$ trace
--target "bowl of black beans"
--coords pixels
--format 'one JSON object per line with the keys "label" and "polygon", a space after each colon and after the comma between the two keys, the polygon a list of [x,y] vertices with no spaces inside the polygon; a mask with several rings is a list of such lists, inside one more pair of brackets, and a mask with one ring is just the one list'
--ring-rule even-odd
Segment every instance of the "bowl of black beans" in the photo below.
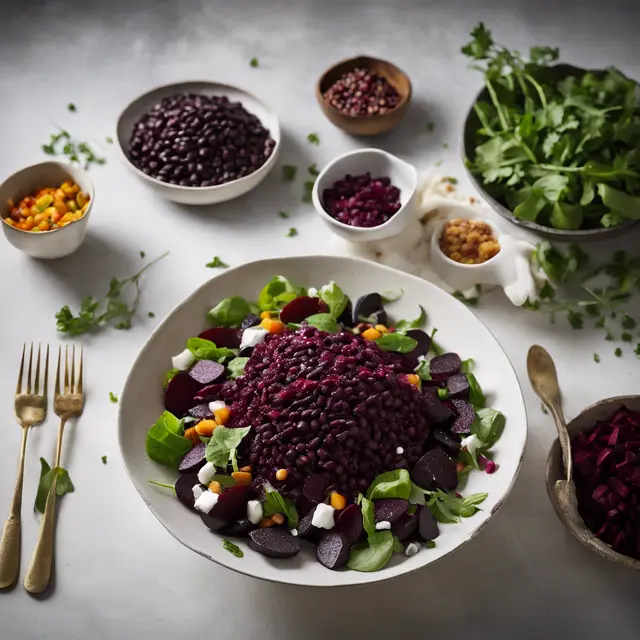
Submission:
{"label": "bowl of black beans", "polygon": [[225,84],[202,81],[191,81],[164,86],[146,93],[129,104],[119,117],[116,136],[128,166],[160,195],[175,202],[194,205],[214,204],[241,196],[256,187],[274,166],[280,145],[280,131],[277,117],[270,107],[248,92]]}

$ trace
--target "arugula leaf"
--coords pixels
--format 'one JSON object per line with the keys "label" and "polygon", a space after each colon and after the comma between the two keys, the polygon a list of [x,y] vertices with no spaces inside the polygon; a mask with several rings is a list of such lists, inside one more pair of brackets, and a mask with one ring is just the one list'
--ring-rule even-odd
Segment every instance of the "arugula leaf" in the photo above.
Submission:
{"label": "arugula leaf", "polygon": [[481,504],[487,497],[488,493],[478,493],[465,497],[458,497],[445,492],[441,490],[433,491],[427,504],[438,522],[449,523],[455,523],[459,522],[461,517],[471,517],[479,510],[477,505]]}
{"label": "arugula leaf", "polygon": [[426,313],[424,308],[420,304],[419,306],[420,312],[417,318],[408,321],[406,320],[401,320],[394,324],[396,332],[403,333],[409,330],[414,329],[422,329],[426,322]]}
{"label": "arugula leaf", "polygon": [[54,480],[54,476],[56,476],[56,495],[60,497],[75,490],[74,486],[67,471],[60,467],[52,469],[45,459],[41,457],[40,460],[41,466],[40,479],[34,506],[34,510],[44,514],[48,495]]}
{"label": "arugula leaf", "polygon": [[309,326],[313,326],[322,331],[329,333],[338,333],[338,326],[335,317],[330,313],[324,313],[322,314],[315,314],[306,318],[305,321]]}
{"label": "arugula leaf", "polygon": [[372,572],[382,569],[389,561],[393,555],[394,547],[393,534],[388,530],[376,531],[374,535],[370,537],[366,543],[361,543],[352,547],[347,565],[352,570],[364,572]]}
{"label": "arugula leaf", "polygon": [[216,481],[220,483],[221,486],[226,489],[230,487],[235,486],[236,482],[232,476],[220,473],[221,474],[217,473],[212,476],[212,481]]}
{"label": "arugula leaf", "polygon": [[289,528],[292,529],[297,527],[299,519],[296,507],[293,501],[283,496],[275,489],[271,488],[266,491],[266,498],[263,504],[264,516],[270,516],[279,513],[283,515],[287,518]]}
{"label": "arugula leaf", "polygon": [[229,361],[226,366],[229,372],[229,377],[232,381],[243,375],[245,367],[249,359],[248,357],[236,357]]}
{"label": "arugula leaf", "polygon": [[226,358],[236,356],[236,351],[223,347],[218,347],[211,341],[197,337],[192,337],[187,340],[187,348],[197,360],[212,360],[218,362]]}
{"label": "arugula leaf", "polygon": [[318,293],[319,297],[326,303],[332,316],[337,319],[344,311],[349,301],[349,299],[335,282],[330,282],[330,283],[321,287]]}
{"label": "arugula leaf", "polygon": [[492,448],[501,436],[505,426],[506,422],[505,416],[499,411],[491,408],[481,408],[476,411],[476,418],[470,427],[470,432],[477,435],[483,443],[482,451],[486,451]]}
{"label": "arugula leaf", "polygon": [[418,343],[415,339],[396,332],[384,334],[374,342],[384,351],[390,352],[409,353],[414,350]]}
{"label": "arugula leaf", "polygon": [[208,316],[209,320],[213,326],[239,328],[243,320],[250,312],[250,307],[248,302],[243,298],[239,296],[232,296],[221,301],[209,311]]}
{"label": "arugula leaf", "polygon": [[474,374],[470,372],[466,374],[469,385],[469,399],[472,405],[476,408],[481,408],[485,406],[485,397],[481,388]]}
{"label": "arugula leaf", "polygon": [[408,499],[411,492],[411,482],[409,472],[405,469],[397,469],[380,474],[374,478],[366,493],[366,499],[371,500],[386,498],[397,498]]}
{"label": "arugula leaf", "polygon": [[423,489],[415,484],[416,483],[411,482],[411,488],[409,496],[407,499],[411,505],[425,505],[426,501],[425,496],[430,495],[430,491]]}
{"label": "arugula leaf", "polygon": [[208,268],[228,268],[229,266],[228,264],[224,262],[217,256],[215,256],[212,260],[205,265]]}
{"label": "arugula leaf", "polygon": [[214,430],[210,440],[206,447],[205,454],[206,461],[213,463],[217,467],[225,469],[230,462],[235,451],[238,447],[243,439],[249,432],[252,427],[230,428],[220,425]]}
{"label": "arugula leaf", "polygon": [[360,508],[361,508],[363,523],[363,527],[369,539],[374,536],[376,532],[375,525],[375,516],[374,503],[363,496],[361,496]]}
{"label": "arugula leaf", "polygon": [[475,367],[475,363],[473,359],[470,358],[465,360],[461,363],[460,371],[467,374],[472,373]]}
{"label": "arugula leaf", "polygon": [[436,343],[434,338],[438,330],[435,327],[430,334],[430,344],[429,351],[434,353],[436,356],[444,354],[444,349]]}
{"label": "arugula leaf", "polygon": [[397,537],[398,536],[393,536],[393,549],[394,553],[403,553],[404,551],[404,547]]}
{"label": "arugula leaf", "polygon": [[[242,550],[235,544],[226,539],[223,539],[223,548],[231,553],[235,556],[239,558],[243,558],[244,554]],[[256,64],[251,66],[257,66]]]}
{"label": "arugula leaf", "polygon": [[177,469],[184,455],[192,448],[193,444],[191,440],[184,437],[184,423],[166,410],[148,431],[145,444],[147,454],[150,459],[173,468]]}

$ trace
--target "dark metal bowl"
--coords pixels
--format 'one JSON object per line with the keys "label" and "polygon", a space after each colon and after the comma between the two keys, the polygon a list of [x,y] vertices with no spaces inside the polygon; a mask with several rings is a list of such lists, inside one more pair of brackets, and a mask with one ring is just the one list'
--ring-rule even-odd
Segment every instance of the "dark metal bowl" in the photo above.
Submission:
{"label": "dark metal bowl", "polygon": [[[504,218],[514,224],[532,231],[544,237],[558,241],[577,242],[588,242],[608,239],[624,234],[632,227],[638,224],[637,220],[613,227],[578,230],[561,230],[524,220],[517,219],[508,207],[494,199],[485,189],[481,181],[469,170],[466,160],[474,161],[475,157],[475,133],[480,126],[480,122],[472,106],[480,100],[490,102],[486,85],[478,94],[468,113],[465,121],[463,133],[463,162],[470,179],[481,195],[494,210]],[[561,80],[570,75],[578,76],[586,74],[588,70],[565,64],[559,64],[548,68],[549,75],[555,80]]]}

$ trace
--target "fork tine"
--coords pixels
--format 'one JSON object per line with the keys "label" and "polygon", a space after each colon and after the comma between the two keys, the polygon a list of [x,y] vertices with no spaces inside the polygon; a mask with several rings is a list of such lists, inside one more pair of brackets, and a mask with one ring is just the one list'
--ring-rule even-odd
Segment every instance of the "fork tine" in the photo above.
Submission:
{"label": "fork tine", "polygon": [[39,393],[40,373],[41,351],[41,345],[39,342],[38,349],[36,367],[34,387],[34,392],[36,395]]}
{"label": "fork tine", "polygon": [[25,352],[26,348],[26,343],[24,343],[23,348],[19,373],[16,390],[16,394],[21,394],[24,365]]}
{"label": "fork tine", "polygon": [[43,397],[46,403],[48,392],[48,386],[49,364],[49,343],[46,347],[45,366],[44,376],[43,393]]}
{"label": "fork tine", "polygon": [[30,346],[30,351],[28,368],[27,379],[27,386],[26,393],[31,395],[32,389],[32,370],[33,348],[33,341]]}
{"label": "fork tine", "polygon": [[57,368],[55,383],[55,397],[60,396],[60,380],[61,358],[61,346],[59,346],[59,351],[58,355]]}
{"label": "fork tine", "polygon": [[83,346],[81,345],[80,355],[79,368],[78,378],[77,393],[82,395],[83,391]]}
{"label": "fork tine", "polygon": [[72,346],[71,366],[71,370],[70,391],[71,393],[75,393],[75,345]]}
{"label": "fork tine", "polygon": [[69,381],[68,350],[68,344],[65,347],[65,358],[64,381],[64,393],[65,395],[69,393]]}

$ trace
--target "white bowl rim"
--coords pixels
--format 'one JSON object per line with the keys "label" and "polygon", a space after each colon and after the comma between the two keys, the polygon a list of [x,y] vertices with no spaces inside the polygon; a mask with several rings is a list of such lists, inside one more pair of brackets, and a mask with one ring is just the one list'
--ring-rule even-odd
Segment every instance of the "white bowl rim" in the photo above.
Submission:
{"label": "white bowl rim", "polygon": [[[172,525],[158,514],[151,503],[145,500],[128,465],[124,462],[125,471],[145,504],[166,530],[178,541],[186,547],[209,560],[221,565],[240,574],[266,581],[299,586],[328,587],[344,587],[381,582],[398,578],[438,562],[469,543],[483,531],[503,505],[509,496],[520,473],[525,453],[528,436],[528,415],[519,379],[511,361],[492,331],[463,303],[454,299],[457,304],[461,314],[470,316],[483,327],[493,338],[498,349],[502,351],[518,388],[525,422],[522,437],[522,447],[512,476],[502,491],[502,496],[490,511],[490,516],[479,524],[469,535],[453,548],[427,563],[404,571],[400,570],[393,575],[383,575],[379,572],[367,573],[368,581],[340,581],[336,579],[322,584],[310,584],[301,579],[287,580],[276,577],[259,575],[243,569],[243,565],[224,559],[215,558],[193,547],[181,538]],[[222,273],[214,276],[202,284],[169,312],[162,322],[154,329],[141,349],[164,327],[174,313],[185,306],[214,280],[244,268],[249,264],[264,265],[264,272],[268,273],[268,267],[274,263],[294,263],[300,260],[310,261],[319,259],[326,260],[332,256],[313,254],[309,255],[262,259],[227,269]],[[361,267],[373,265],[392,274],[408,278],[416,282],[439,289],[436,285],[419,277],[370,260],[348,256],[340,256],[341,260],[355,263]],[[123,419],[123,403],[118,404],[118,446],[124,459],[121,423]],[[140,355],[138,351],[122,387],[124,393],[132,378],[133,369]],[[296,575],[304,575],[304,571],[300,570]],[[343,576],[344,572],[332,572]]]}
{"label": "white bowl rim", "polygon": [[[266,102],[251,92],[231,84],[209,80],[199,80],[193,79],[156,86],[141,94],[129,102],[119,115],[116,122],[116,136],[119,150],[129,166],[138,176],[155,185],[178,191],[193,192],[198,191],[202,193],[216,191],[234,185],[240,184],[271,166],[276,160],[281,142],[281,133],[279,119],[275,110]],[[275,135],[273,135],[274,128],[269,129],[271,137],[276,142],[272,153],[263,165],[250,174],[222,184],[205,187],[198,187],[179,185],[164,182],[146,174],[133,164],[127,155],[119,134],[121,122],[125,114],[134,103],[157,91],[172,89],[178,91],[180,87],[195,84],[210,85],[233,90],[246,95],[262,105],[275,119]]]}
{"label": "white bowl rim", "polygon": [[[312,196],[315,210],[326,220],[339,227],[355,234],[362,234],[360,235],[372,234],[384,229],[394,222],[397,217],[404,213],[406,209],[410,204],[417,191],[418,185],[418,172],[414,165],[391,153],[381,149],[370,147],[347,152],[338,156],[329,162],[323,169],[315,180]],[[374,227],[360,227],[348,225],[334,218],[324,209],[318,192],[321,180],[330,169],[348,157],[365,154],[386,156],[391,162],[404,165],[412,171],[413,175],[413,185],[409,196],[407,200],[395,214],[382,224]]]}
{"label": "white bowl rim", "polygon": [[90,177],[88,171],[80,167],[76,167],[68,163],[51,160],[26,166],[7,177],[0,186],[4,186],[5,183],[20,173],[32,170],[45,165],[53,164],[63,168],[71,167],[78,172],[82,173],[90,187],[90,195],[89,205],[84,215],[77,220],[73,220],[68,224],[62,227],[45,231],[35,232],[18,228],[8,224],[4,215],[0,216],[3,224],[14,231],[34,237],[45,236],[53,233],[57,233],[61,232],[75,224],[81,222],[87,217],[95,199],[95,188],[93,182]]}

